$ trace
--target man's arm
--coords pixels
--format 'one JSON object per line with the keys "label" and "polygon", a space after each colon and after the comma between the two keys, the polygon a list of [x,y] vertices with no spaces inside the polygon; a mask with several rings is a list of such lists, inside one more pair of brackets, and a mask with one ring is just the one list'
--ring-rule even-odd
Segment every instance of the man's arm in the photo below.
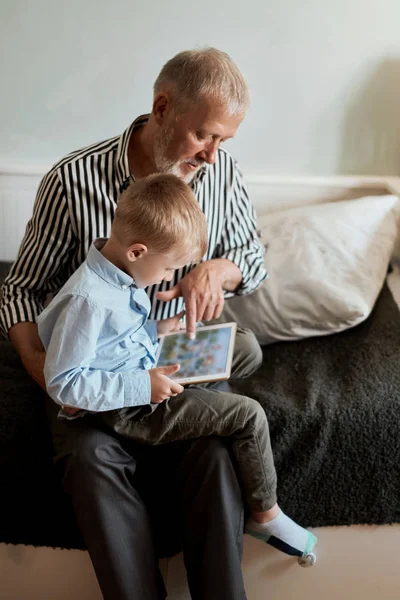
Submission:
{"label": "man's arm", "polygon": [[64,195],[63,188],[56,171],[52,170],[44,178],[39,187],[34,206],[32,217],[29,222],[19,250],[18,256],[5,281],[2,290],[2,299],[0,307],[0,332],[9,337],[18,352],[25,367],[30,375],[44,388],[43,368],[45,356],[37,331],[36,320],[38,315],[42,310],[47,293],[59,288],[62,282],[56,283],[57,277],[64,264],[68,254],[74,244],[67,203]]}
{"label": "man's arm", "polygon": [[[225,218],[221,244],[218,251],[218,257],[224,258],[235,264],[239,269],[242,275],[242,279],[239,286],[234,290],[234,294],[245,295],[254,292],[266,278],[267,274],[264,263],[265,249],[259,239],[257,231],[255,210],[249,198],[242,174],[235,161],[233,167],[233,179],[229,206]],[[233,296],[232,289],[227,291],[225,298]]]}
{"label": "man's arm", "polygon": [[54,307],[50,305],[39,319],[39,334],[47,350],[44,371],[48,393],[57,404],[92,411],[99,412],[133,406],[149,404],[151,399],[150,379],[149,372],[143,369],[135,371],[114,372],[92,366],[96,357],[97,342],[104,319],[101,310],[89,299],[78,296],[62,298]]}
{"label": "man's arm", "polygon": [[45,360],[45,353],[38,334],[38,329],[36,323],[24,322],[14,325],[9,332],[9,338],[13,344],[17,351],[26,370],[37,383],[46,391],[46,386],[43,372]]}
{"label": "man's arm", "polygon": [[215,258],[200,264],[186,275],[178,284],[168,291],[158,293],[157,298],[164,301],[168,301],[179,296],[183,296],[185,301],[187,332],[190,337],[194,337],[196,321],[207,320],[219,317],[222,311],[225,298],[232,296],[236,293],[241,295],[248,294],[256,290],[267,276],[264,264],[264,257],[265,251],[258,237],[256,226],[256,220],[255,211],[249,199],[241,173],[236,164],[233,162],[233,177],[229,200],[225,218],[221,241],[218,247]]}

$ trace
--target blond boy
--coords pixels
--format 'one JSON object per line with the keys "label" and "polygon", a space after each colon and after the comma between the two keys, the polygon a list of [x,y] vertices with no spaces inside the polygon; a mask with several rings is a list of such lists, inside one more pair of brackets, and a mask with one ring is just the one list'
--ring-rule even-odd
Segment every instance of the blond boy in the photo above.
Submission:
{"label": "blond boy", "polygon": [[[143,288],[173,279],[175,270],[201,261],[207,249],[207,222],[191,190],[184,182],[174,175],[152,175],[133,184],[121,195],[109,239],[99,239],[94,242],[85,261],[38,318],[39,334],[47,353],[44,371],[48,393],[61,406],[59,417],[73,419],[94,413],[118,434],[144,444],[159,444],[208,436],[221,436],[231,438],[246,501],[252,514],[246,525],[246,532],[285,552],[298,557],[300,564],[308,566],[316,562],[312,550],[316,542],[315,536],[292,521],[278,507],[276,499],[276,476],[265,412],[257,402],[249,398],[203,386],[192,386],[186,389],[169,377],[179,369],[179,365],[154,367],[158,336],[179,328],[183,312],[171,318],[159,321],[148,320],[150,301]],[[247,376],[258,366],[247,364],[239,350],[234,356],[232,378]],[[239,330],[239,338],[247,333]]]}

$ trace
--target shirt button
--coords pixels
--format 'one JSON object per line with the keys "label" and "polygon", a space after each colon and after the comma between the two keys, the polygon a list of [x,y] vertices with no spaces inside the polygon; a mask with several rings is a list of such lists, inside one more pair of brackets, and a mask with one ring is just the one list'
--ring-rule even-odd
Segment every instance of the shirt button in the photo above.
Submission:
{"label": "shirt button", "polygon": [[121,287],[124,291],[125,290],[127,289],[127,285],[126,284],[122,284]]}

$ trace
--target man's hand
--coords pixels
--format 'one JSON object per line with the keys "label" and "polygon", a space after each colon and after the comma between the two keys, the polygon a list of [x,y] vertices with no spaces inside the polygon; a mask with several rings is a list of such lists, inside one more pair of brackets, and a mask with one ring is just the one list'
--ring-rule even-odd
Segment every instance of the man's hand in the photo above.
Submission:
{"label": "man's hand", "polygon": [[151,386],[151,403],[160,403],[172,396],[175,396],[184,390],[184,387],[172,380],[167,376],[179,371],[179,364],[160,367],[158,367],[149,370]]}
{"label": "man's hand", "polygon": [[184,309],[180,313],[173,317],[161,320],[157,322],[157,333],[159,336],[164,335],[168,333],[173,331],[177,331],[186,328],[184,324],[180,322],[185,313]]}
{"label": "man's hand", "polygon": [[186,328],[189,338],[194,339],[196,322],[203,320],[207,321],[213,318],[218,318],[221,314],[224,303],[224,289],[231,289],[226,286],[228,272],[235,270],[236,272],[235,288],[240,283],[242,276],[240,271],[236,265],[229,261],[224,259],[215,259],[202,263],[197,266],[190,272],[175,286],[170,290],[157,293],[157,299],[164,301],[169,301],[179,296],[183,296],[185,302],[186,314]]}
{"label": "man's hand", "polygon": [[46,353],[43,351],[34,350],[27,353],[21,353],[20,357],[23,364],[26,370],[29,374],[39,385],[46,392],[46,385],[44,376],[43,372],[44,368]]}

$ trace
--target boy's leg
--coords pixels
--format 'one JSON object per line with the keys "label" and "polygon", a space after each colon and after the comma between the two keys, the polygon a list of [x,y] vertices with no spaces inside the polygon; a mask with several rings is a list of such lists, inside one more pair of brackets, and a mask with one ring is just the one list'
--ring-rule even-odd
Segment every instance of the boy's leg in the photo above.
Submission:
{"label": "boy's leg", "polygon": [[[263,409],[257,402],[246,397],[192,386],[177,396],[171,398],[157,406],[156,410],[140,419],[126,419],[127,410],[120,411],[121,420],[115,422],[116,432],[146,444],[163,444],[170,441],[191,439],[196,437],[217,435],[230,438],[244,490],[244,495],[254,517],[269,518],[268,511],[276,505],[276,475],[270,442],[268,423]],[[245,530],[282,551],[302,558],[310,553],[316,542],[315,536],[295,523],[280,511],[273,519],[266,522],[257,523],[251,520]]]}
{"label": "boy's leg", "polygon": [[209,436],[217,436],[230,438],[244,490],[245,499],[253,511],[266,511],[276,503],[276,475],[270,441],[268,425],[264,410],[259,403],[247,397],[225,392],[219,392],[198,386],[190,386],[180,394],[161,403],[151,413],[144,411],[138,414],[134,410],[132,418],[129,408],[104,414],[103,418],[118,434],[144,444],[157,445]]}

